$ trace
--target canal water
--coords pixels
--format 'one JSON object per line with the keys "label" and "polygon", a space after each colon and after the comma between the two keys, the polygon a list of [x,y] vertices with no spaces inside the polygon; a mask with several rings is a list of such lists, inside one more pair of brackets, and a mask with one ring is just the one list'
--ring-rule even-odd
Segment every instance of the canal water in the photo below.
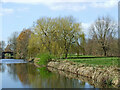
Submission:
{"label": "canal water", "polygon": [[27,62],[23,60],[11,59],[1,59],[0,62],[0,78],[1,88],[93,88],[95,87],[91,85],[86,82],[83,82],[77,79],[74,79],[68,78],[57,73],[50,72],[50,71],[45,68],[37,68],[31,63],[27,63]]}

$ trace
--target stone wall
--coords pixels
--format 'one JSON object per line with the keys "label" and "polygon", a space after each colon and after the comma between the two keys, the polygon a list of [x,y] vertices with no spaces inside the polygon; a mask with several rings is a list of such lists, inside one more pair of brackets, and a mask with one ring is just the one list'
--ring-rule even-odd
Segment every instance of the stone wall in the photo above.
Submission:
{"label": "stone wall", "polygon": [[114,85],[118,87],[120,87],[120,81],[119,83],[120,76],[119,78],[120,69],[116,67],[106,67],[102,68],[98,66],[92,67],[93,66],[89,66],[85,64],[78,64],[73,62],[67,61],[58,61],[52,60],[54,61],[50,61],[47,65],[47,67],[50,67],[61,71],[68,72],[78,75],[86,77],[90,79],[94,80],[94,82],[105,84]]}

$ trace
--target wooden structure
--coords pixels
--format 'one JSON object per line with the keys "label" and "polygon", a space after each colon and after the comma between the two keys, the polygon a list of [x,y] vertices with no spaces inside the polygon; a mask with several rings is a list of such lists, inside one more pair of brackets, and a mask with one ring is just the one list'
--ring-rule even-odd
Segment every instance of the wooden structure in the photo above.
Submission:
{"label": "wooden structure", "polygon": [[7,51],[9,52],[2,52],[2,59],[5,59],[5,54],[7,53],[11,55],[11,60],[13,57],[13,52]]}

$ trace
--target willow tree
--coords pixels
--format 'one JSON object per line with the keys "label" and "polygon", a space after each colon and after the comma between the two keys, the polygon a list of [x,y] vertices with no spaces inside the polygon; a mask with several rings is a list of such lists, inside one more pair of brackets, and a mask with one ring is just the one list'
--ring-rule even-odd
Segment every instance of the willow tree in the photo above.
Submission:
{"label": "willow tree", "polygon": [[[30,40],[29,38],[28,51],[28,57],[31,58],[35,56],[40,52],[40,48],[42,44],[38,35],[34,33],[32,33],[31,36]],[[43,49],[42,48],[42,50],[43,50]]]}
{"label": "willow tree", "polygon": [[[56,30],[55,25],[54,19],[48,18],[39,18],[41,19],[37,20],[37,22],[34,28],[34,31],[33,32],[35,37],[36,36],[36,39],[37,41],[40,45],[41,46],[37,49],[40,49],[41,52],[49,51],[47,52],[52,53],[51,49],[52,47],[53,41],[55,37],[54,35]],[[35,38],[34,36],[33,39],[34,38]]]}
{"label": "willow tree", "polygon": [[73,45],[74,42],[74,46],[77,42],[78,44],[78,40],[83,37],[85,36],[82,36],[83,33],[81,28],[81,24],[76,22],[74,18],[70,16],[70,17],[59,18],[58,21],[58,25],[59,35],[59,39],[61,43],[61,47],[63,48],[65,56],[66,59],[69,52],[71,45]]}
{"label": "willow tree", "polygon": [[[59,56],[63,54],[64,54],[66,58],[67,58],[67,57],[71,44],[80,38],[82,33],[81,29],[81,25],[78,23],[76,23],[73,17],[61,17],[57,18],[42,18],[38,19],[35,25],[34,26],[33,30],[33,34],[30,39],[28,49],[29,47],[29,52],[31,52],[33,48],[36,48],[34,49],[40,53],[47,52],[49,52],[51,54],[53,54]],[[33,46],[35,46],[36,44],[36,47]],[[34,42],[34,45],[33,44]]]}
{"label": "willow tree", "polygon": [[98,42],[103,50],[104,54],[105,57],[107,54],[107,52],[110,48],[111,39],[115,37],[116,28],[117,26],[115,22],[109,17],[100,17],[91,25],[90,30],[92,37],[95,38],[96,42],[97,40],[97,44]]}

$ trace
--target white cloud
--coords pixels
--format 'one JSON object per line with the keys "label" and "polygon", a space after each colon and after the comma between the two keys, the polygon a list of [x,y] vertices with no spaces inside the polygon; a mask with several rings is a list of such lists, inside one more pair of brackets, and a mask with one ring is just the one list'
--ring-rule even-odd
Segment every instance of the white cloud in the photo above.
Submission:
{"label": "white cloud", "polygon": [[118,0],[111,0],[107,1],[107,0],[103,2],[94,2],[91,4],[93,7],[104,8],[108,8],[116,6],[118,4]]}
{"label": "white cloud", "polygon": [[7,14],[11,14],[16,11],[21,12],[25,12],[29,10],[30,9],[26,7],[13,9],[11,8],[4,8],[0,7],[0,16],[7,15]]}
{"label": "white cloud", "polygon": [[[16,3],[46,3],[49,2],[47,3],[53,2],[51,3],[64,2],[101,2],[112,1],[110,0],[1,0],[2,2],[9,3],[7,2]],[[117,0],[111,0],[114,1],[119,1]]]}
{"label": "white cloud", "polygon": [[82,26],[86,28],[89,28],[90,24],[91,23],[82,23]]}
{"label": "white cloud", "polygon": [[4,15],[5,14],[10,14],[14,12],[14,10],[9,8],[1,8],[0,6],[0,16]]}
{"label": "white cloud", "polygon": [[18,8],[17,11],[24,12],[24,11],[28,11],[30,9],[28,7],[24,7],[22,8]]}
{"label": "white cloud", "polygon": [[2,16],[3,15],[0,11],[0,16]]}
{"label": "white cloud", "polygon": [[86,6],[77,4],[67,3],[55,3],[51,4],[47,4],[47,7],[48,5],[50,9],[55,10],[67,10],[78,11],[86,9]]}
{"label": "white cloud", "polygon": [[[87,7],[90,8],[88,7],[93,7],[97,8],[95,7],[100,8],[108,8],[116,6],[118,2],[118,0],[2,0],[2,3],[17,3],[32,4],[42,4],[47,5],[50,9],[55,10],[69,10],[78,11],[86,9]],[[83,5],[78,5],[81,4]]]}
{"label": "white cloud", "polygon": [[91,22],[87,23],[82,23],[82,29],[85,34],[85,35],[89,35],[89,28],[91,24]]}
{"label": "white cloud", "polygon": [[82,23],[82,26],[84,30],[87,30],[90,26],[92,24],[88,23]]}

